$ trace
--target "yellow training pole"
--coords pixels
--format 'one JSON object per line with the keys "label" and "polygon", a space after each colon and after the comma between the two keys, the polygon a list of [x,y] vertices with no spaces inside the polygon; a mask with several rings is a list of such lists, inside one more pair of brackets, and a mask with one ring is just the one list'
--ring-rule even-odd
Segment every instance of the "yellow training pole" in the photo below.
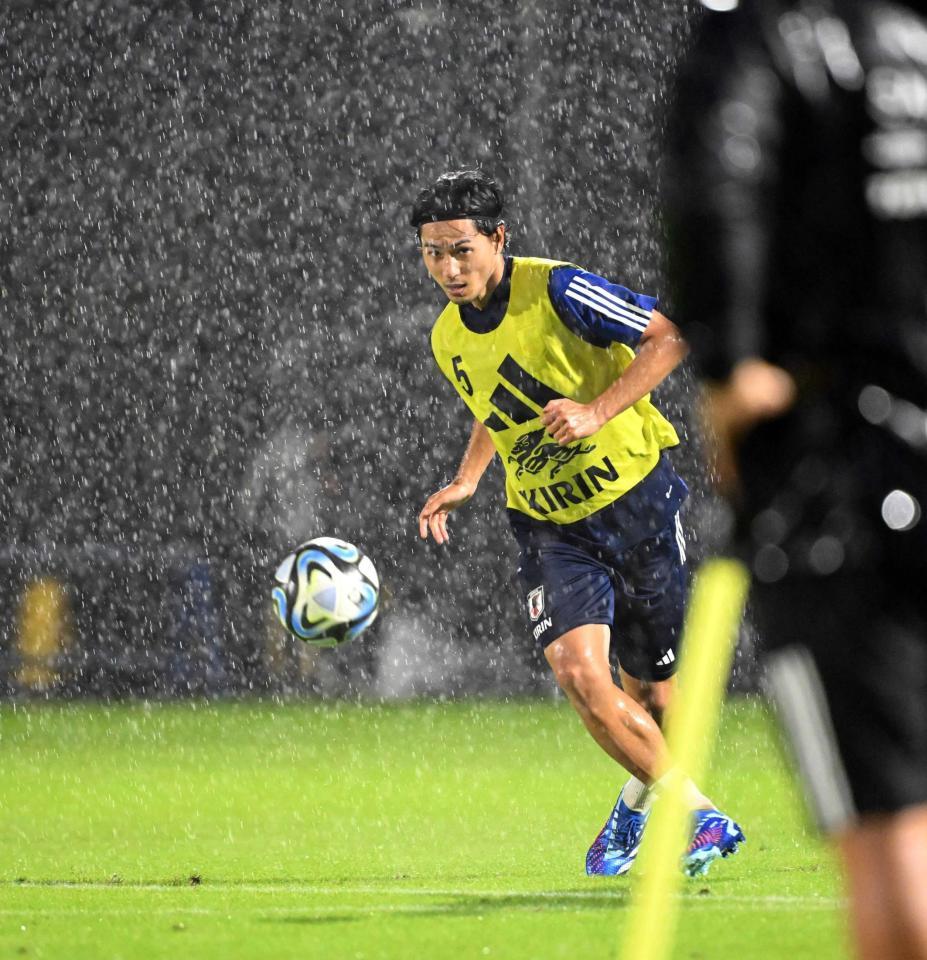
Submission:
{"label": "yellow training pole", "polygon": [[718,722],[722,701],[750,578],[742,564],[729,558],[707,561],[696,576],[687,615],[679,678],[679,690],[667,715],[666,736],[676,775],[666,778],[667,786],[656,802],[638,862],[640,881],[635,887],[621,954],[622,960],[667,960],[673,946],[679,904],[677,894],[682,876],[680,863],[688,838],[690,815],[683,802],[683,777],[689,777],[698,783],[705,773]]}

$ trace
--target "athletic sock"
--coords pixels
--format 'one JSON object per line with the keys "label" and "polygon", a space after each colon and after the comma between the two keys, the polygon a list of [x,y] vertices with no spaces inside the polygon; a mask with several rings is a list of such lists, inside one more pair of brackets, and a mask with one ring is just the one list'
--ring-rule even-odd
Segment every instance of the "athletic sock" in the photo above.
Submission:
{"label": "athletic sock", "polygon": [[653,800],[651,788],[632,775],[621,790],[621,798],[625,805],[633,811],[641,813],[647,812],[652,804]]}
{"label": "athletic sock", "polygon": [[[690,778],[684,777],[682,783],[682,789],[683,801],[687,809],[691,810],[708,809],[713,809],[714,805],[698,788]],[[653,783],[650,789],[651,797],[658,797],[668,784],[671,778],[678,775],[678,771],[671,771]]]}

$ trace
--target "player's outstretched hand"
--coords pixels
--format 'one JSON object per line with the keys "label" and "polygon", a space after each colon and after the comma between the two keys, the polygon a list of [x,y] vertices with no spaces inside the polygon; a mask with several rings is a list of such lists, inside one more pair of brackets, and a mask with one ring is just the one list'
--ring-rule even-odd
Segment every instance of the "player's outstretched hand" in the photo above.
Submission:
{"label": "player's outstretched hand", "polygon": [[454,481],[429,497],[419,516],[419,530],[421,539],[427,539],[429,530],[438,544],[448,543],[447,518],[449,511],[466,503],[472,496],[475,490],[474,485],[459,481]]}
{"label": "player's outstretched hand", "polygon": [[547,429],[548,434],[559,444],[563,446],[596,433],[604,424],[604,419],[595,404],[582,404],[566,398],[551,401],[545,406],[541,419]]}

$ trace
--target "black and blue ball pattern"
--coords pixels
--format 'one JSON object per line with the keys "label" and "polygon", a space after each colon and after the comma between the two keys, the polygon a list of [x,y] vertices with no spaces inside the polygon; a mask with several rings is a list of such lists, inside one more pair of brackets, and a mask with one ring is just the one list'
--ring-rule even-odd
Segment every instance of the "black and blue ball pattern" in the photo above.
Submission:
{"label": "black and blue ball pattern", "polygon": [[272,593],[277,615],[284,627],[298,639],[317,646],[338,646],[354,639],[374,622],[378,613],[379,579],[372,561],[353,544],[333,537],[319,537],[302,544],[281,563],[275,573],[275,584]]}

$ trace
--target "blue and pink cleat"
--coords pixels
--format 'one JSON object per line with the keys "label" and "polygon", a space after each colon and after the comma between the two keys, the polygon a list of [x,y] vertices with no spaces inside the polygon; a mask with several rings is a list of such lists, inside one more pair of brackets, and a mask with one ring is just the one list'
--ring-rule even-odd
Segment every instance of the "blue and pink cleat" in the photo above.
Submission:
{"label": "blue and pink cleat", "polygon": [[736,854],[739,844],[745,842],[745,837],[740,827],[730,818],[716,809],[694,810],[693,837],[683,857],[682,865],[683,871],[689,877],[705,876],[714,860]]}
{"label": "blue and pink cleat", "polygon": [[[637,856],[649,814],[630,810],[620,795],[614,808],[586,855],[586,871],[588,875],[619,876],[629,872]],[[683,872],[690,877],[705,876],[715,859],[727,857],[737,852],[738,844],[745,842],[744,834],[738,824],[716,809],[694,810],[692,838],[682,861]]]}
{"label": "blue and pink cleat", "polygon": [[586,874],[591,875],[619,876],[626,873],[630,870],[637,855],[649,813],[636,812],[630,809],[619,796],[617,802],[604,826],[587,852],[586,861]]}

